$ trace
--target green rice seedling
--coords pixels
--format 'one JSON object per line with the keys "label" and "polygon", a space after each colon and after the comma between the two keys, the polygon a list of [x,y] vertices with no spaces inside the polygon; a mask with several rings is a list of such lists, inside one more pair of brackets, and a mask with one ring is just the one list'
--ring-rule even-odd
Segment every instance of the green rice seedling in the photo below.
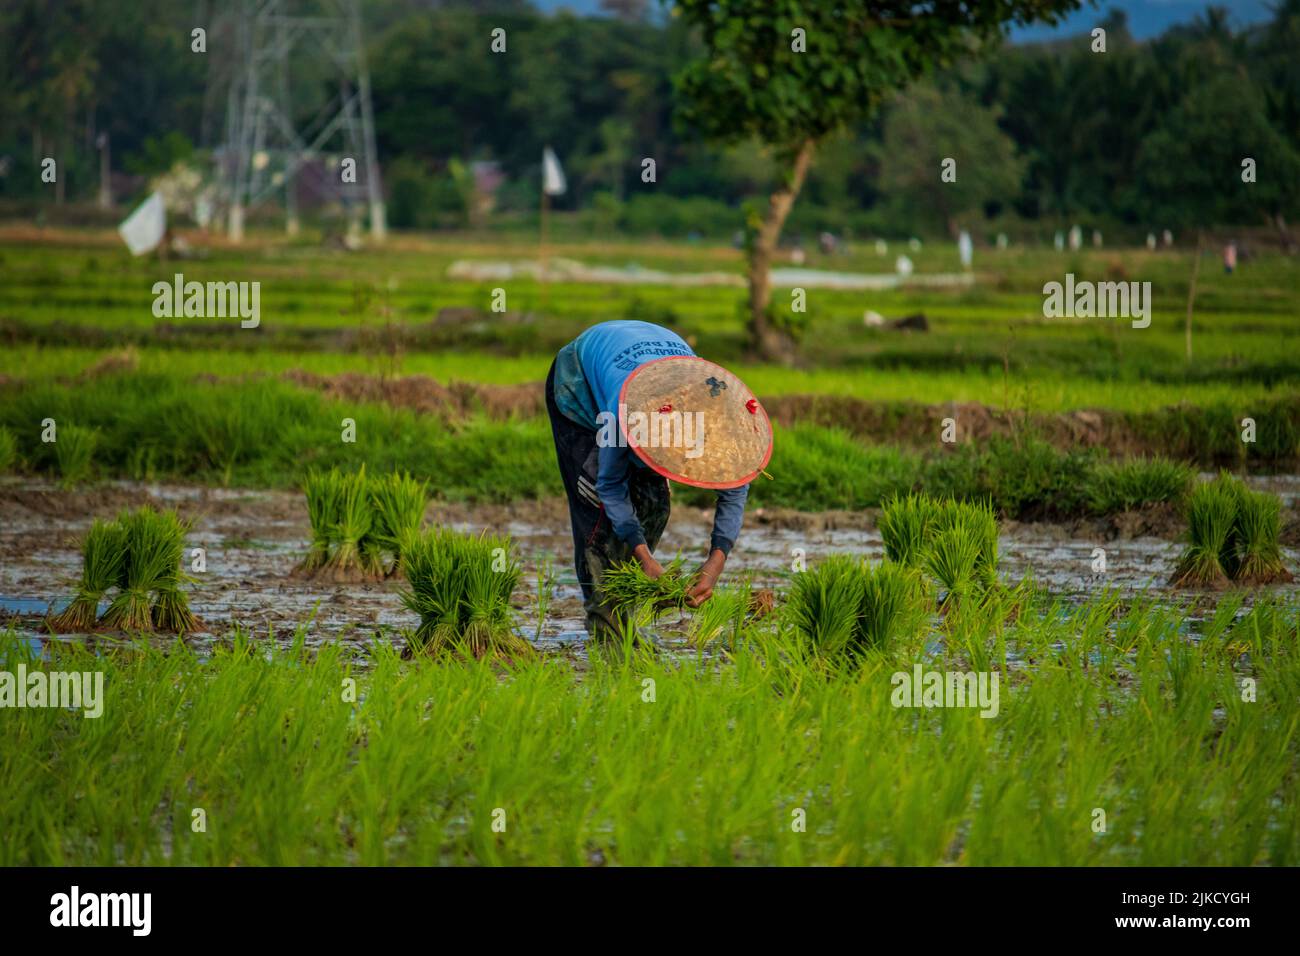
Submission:
{"label": "green rice seedling", "polygon": [[619,611],[630,611],[646,606],[653,607],[657,612],[671,608],[684,608],[694,578],[684,573],[684,557],[678,556],[663,567],[663,574],[655,579],[649,578],[644,572],[639,562],[634,559],[616,563],[605,571],[602,581],[603,590]]}
{"label": "green rice seedling", "polygon": [[56,432],[55,449],[62,487],[69,488],[86,481],[91,475],[95,450],[99,436],[98,430],[71,425],[65,425]]}
{"label": "green rice seedling", "polygon": [[17,448],[15,436],[12,431],[5,427],[0,427],[0,474],[7,473],[15,469],[17,462]]}
{"label": "green rice seedling", "polygon": [[1187,510],[1188,529],[1187,546],[1179,560],[1171,582],[1176,587],[1195,587],[1222,588],[1228,585],[1228,575],[1222,562],[1231,554],[1231,538],[1235,522],[1239,496],[1235,489],[1221,481],[1198,484],[1189,495]]}
{"label": "green rice seedling", "polygon": [[324,568],[335,548],[337,528],[337,516],[342,485],[342,476],[336,468],[324,473],[313,469],[309,471],[304,481],[303,489],[306,497],[312,537],[308,554],[298,566],[298,572],[312,574]]}
{"label": "green rice seedling", "polygon": [[323,569],[337,581],[382,576],[383,570],[373,549],[366,548],[364,544],[373,527],[374,513],[368,489],[364,464],[356,473],[340,475],[330,536],[335,547]]}
{"label": "green rice seedling", "polygon": [[932,526],[937,516],[938,506],[934,500],[923,494],[910,493],[904,497],[894,495],[884,503],[878,522],[887,557],[892,561],[909,566],[917,566],[922,562],[925,545],[929,539]]}
{"label": "green rice seedling", "polygon": [[125,531],[120,523],[96,519],[82,541],[83,568],[78,591],[67,607],[49,621],[50,627],[57,632],[84,632],[94,627],[98,614],[99,602],[108,591],[118,583],[125,557]]}
{"label": "green rice seedling", "polygon": [[1246,491],[1239,497],[1235,528],[1238,552],[1234,580],[1242,583],[1267,584],[1293,581],[1293,576],[1283,563],[1279,544],[1281,503],[1279,497],[1263,492]]}
{"label": "green rice seedling", "polygon": [[746,581],[737,585],[715,590],[710,598],[692,613],[689,634],[691,642],[697,647],[702,648],[712,643],[719,642],[729,649],[734,649],[744,631],[745,622],[750,613],[752,596],[750,582]]}
{"label": "green rice seedling", "polygon": [[148,631],[152,629],[151,592],[167,588],[174,579],[176,563],[178,559],[178,540],[183,542],[184,526],[174,511],[158,512],[147,506],[142,506],[133,512],[123,512],[118,519],[124,530],[125,556],[118,579],[119,592],[104,614],[103,623],[112,629],[128,631]]}
{"label": "green rice seedling", "polygon": [[917,609],[917,580],[914,571],[895,563],[888,562],[872,567],[860,558],[848,555],[833,555],[814,568],[794,576],[786,607],[786,619],[805,651],[826,660],[855,657],[867,651],[884,651],[892,647],[908,619]]}
{"label": "green rice seedling", "polygon": [[1212,483],[1224,497],[1232,502],[1233,519],[1229,533],[1225,539],[1220,552],[1220,563],[1228,579],[1235,579],[1238,573],[1241,557],[1242,531],[1240,524],[1241,512],[1246,498],[1250,493],[1244,482],[1226,471],[1221,471]]}
{"label": "green rice seedling", "polygon": [[184,538],[191,526],[189,522],[183,522],[171,512],[173,519],[167,526],[166,548],[168,553],[167,569],[160,577],[155,588],[155,595],[152,611],[153,622],[156,629],[180,634],[194,631],[199,623],[189,608],[187,595],[182,588],[182,584],[191,583],[193,579],[181,572],[180,565],[184,551]]}
{"label": "green rice seedling", "polygon": [[1193,470],[1184,463],[1160,457],[1100,463],[1093,467],[1086,478],[1086,492],[1089,508],[1095,514],[1110,514],[1135,509],[1152,502],[1178,502],[1184,499],[1194,480]]}
{"label": "green rice seedling", "polygon": [[400,593],[405,606],[421,618],[411,643],[412,650],[441,654],[460,650],[473,657],[506,656],[516,659],[531,655],[533,648],[513,631],[510,598],[522,574],[508,538],[488,535],[468,536],[440,526],[419,535],[408,535],[404,542],[403,565],[409,587]]}
{"label": "green rice seedling", "polygon": [[364,543],[372,553],[371,561],[383,560],[372,556],[377,552],[392,555],[392,561],[385,573],[394,575],[400,568],[402,542],[408,534],[418,532],[422,524],[428,497],[428,482],[418,481],[406,473],[392,473],[372,481],[369,490],[373,513],[372,527]]}
{"label": "green rice seedling", "polygon": [[979,567],[981,559],[981,549],[976,528],[962,519],[936,534],[925,553],[926,570],[948,591],[943,604],[948,607],[973,593],[979,580]]}
{"label": "green rice seedling", "polygon": [[961,547],[954,550],[954,536],[945,537],[942,554],[936,561],[931,554],[943,533],[957,529],[974,544],[976,556],[970,582],[985,589],[997,586],[998,554],[998,524],[996,514],[991,502],[963,502],[950,499],[939,504],[931,525],[933,532],[926,549],[926,566],[951,590],[949,579],[939,574],[937,568],[950,575],[960,570],[964,563]]}
{"label": "green rice seedling", "polygon": [[893,647],[906,625],[918,609],[918,582],[914,571],[898,564],[883,563],[866,569],[862,602],[860,608],[857,644],[858,648],[886,651]]}
{"label": "green rice seedling", "polygon": [[795,574],[785,605],[791,627],[806,652],[827,657],[840,656],[853,645],[865,592],[864,565],[861,558],[840,554],[830,556],[812,569]]}

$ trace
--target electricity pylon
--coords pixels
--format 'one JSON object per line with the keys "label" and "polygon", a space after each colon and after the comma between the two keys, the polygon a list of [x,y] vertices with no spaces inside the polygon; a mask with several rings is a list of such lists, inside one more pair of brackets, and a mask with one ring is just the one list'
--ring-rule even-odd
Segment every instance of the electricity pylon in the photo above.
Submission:
{"label": "electricity pylon", "polygon": [[[219,165],[230,240],[242,240],[245,213],[282,190],[289,233],[298,231],[297,174],[306,162],[322,160],[327,168],[328,196],[343,201],[354,227],[364,204],[369,209],[371,236],[382,239],[387,231],[370,96],[370,83],[364,53],[357,0],[235,0],[230,35],[234,66],[229,72],[225,132]],[[322,102],[298,102],[300,111],[295,114],[292,78],[303,73],[313,76],[309,89],[326,89]]]}

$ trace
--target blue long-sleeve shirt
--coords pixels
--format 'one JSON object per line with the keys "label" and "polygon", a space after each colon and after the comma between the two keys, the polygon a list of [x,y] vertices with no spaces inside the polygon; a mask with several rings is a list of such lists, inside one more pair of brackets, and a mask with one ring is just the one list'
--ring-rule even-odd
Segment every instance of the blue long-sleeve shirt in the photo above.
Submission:
{"label": "blue long-sleeve shirt", "polygon": [[[554,385],[557,408],[573,421],[596,432],[601,430],[601,414],[613,416],[611,421],[618,423],[618,404],[624,382],[634,369],[647,362],[672,355],[695,355],[688,344],[672,331],[645,321],[619,320],[596,324],[558,353]],[[599,447],[596,491],[617,537],[632,547],[645,543],[644,533],[630,499],[628,480],[631,467],[646,467],[630,448],[620,442]],[[710,548],[729,554],[741,529],[749,485],[736,488],[718,491]]]}

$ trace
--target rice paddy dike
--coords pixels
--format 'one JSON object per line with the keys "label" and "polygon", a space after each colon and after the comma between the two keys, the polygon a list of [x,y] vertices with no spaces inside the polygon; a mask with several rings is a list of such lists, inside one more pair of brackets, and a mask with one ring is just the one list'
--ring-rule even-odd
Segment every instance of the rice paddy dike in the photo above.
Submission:
{"label": "rice paddy dike", "polygon": [[[1234,277],[1202,266],[1190,363],[1182,355],[1189,257],[1185,251],[979,252],[970,286],[889,289],[878,293],[810,290],[811,329],[796,364],[756,365],[744,353],[737,289],[508,282],[509,313],[487,312],[493,283],[449,279],[457,260],[529,258],[534,245],[508,236],[398,237],[383,252],[337,252],[309,242],[205,248],[199,258],[132,261],[111,235],[0,227],[0,670],[98,671],[105,675],[102,716],[62,708],[5,709],[1,863],[1295,865],[1300,856],[1300,589],[1275,569],[1300,569],[1300,277],[1291,262],[1273,255],[1248,260]],[[628,315],[672,325],[704,355],[730,363],[774,411],[773,481],[758,482],[722,587],[700,612],[673,607],[641,618],[654,643],[590,647],[538,388],[556,346],[594,321]],[[183,586],[196,625],[181,637],[88,627],[83,633],[50,632],[47,613],[62,613],[81,587],[84,537],[100,522],[144,506],[174,511],[186,546],[207,558]],[[443,528],[509,543],[515,564],[489,619],[449,621],[400,571],[402,528]],[[1153,325],[1043,319],[1041,285],[1068,272],[1080,278],[1153,281]],[[151,315],[149,288],[177,272],[199,281],[261,281],[258,329]],[[558,244],[557,254],[590,263],[697,272],[740,268],[736,250],[667,243]],[[313,531],[312,508],[387,482],[391,518],[347,537],[358,545],[343,558]],[[708,535],[707,498],[677,496],[660,551],[694,556]],[[905,513],[881,509],[918,490],[968,504],[929,530]],[[470,629],[529,653],[452,658],[437,650]],[[1248,524],[1207,500],[1219,468],[1240,476],[1232,501],[1253,503]],[[890,318],[924,312],[929,332],[895,332],[863,323],[864,308]],[[412,552],[417,569],[436,569],[439,531],[424,531]],[[867,250],[810,267],[883,273]],[[917,272],[954,271],[955,253],[927,245]],[[823,629],[851,604],[862,628]],[[342,490],[302,491],[337,468]],[[40,441],[43,420],[58,421],[59,442]],[[942,418],[957,421],[957,442],[940,440]],[[1253,418],[1254,442],[1242,442],[1242,418]]]}

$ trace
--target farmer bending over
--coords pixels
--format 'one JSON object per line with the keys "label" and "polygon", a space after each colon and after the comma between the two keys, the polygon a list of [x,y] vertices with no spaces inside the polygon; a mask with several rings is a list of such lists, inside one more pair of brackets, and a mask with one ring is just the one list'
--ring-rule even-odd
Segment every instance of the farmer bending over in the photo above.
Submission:
{"label": "farmer bending over", "polygon": [[602,580],[610,565],[635,557],[648,577],[658,578],[664,571],[652,553],[667,523],[670,507],[668,479],[718,492],[709,552],[687,601],[695,608],[709,598],[740,530],[750,481],[766,466],[772,451],[772,431],[766,412],[740,380],[722,367],[698,358],[684,340],[670,330],[644,321],[611,321],[594,325],[558,352],[547,377],[546,401],[572,522],[575,570],[584,595],[587,631],[595,637],[619,633],[621,623],[603,591]]}

